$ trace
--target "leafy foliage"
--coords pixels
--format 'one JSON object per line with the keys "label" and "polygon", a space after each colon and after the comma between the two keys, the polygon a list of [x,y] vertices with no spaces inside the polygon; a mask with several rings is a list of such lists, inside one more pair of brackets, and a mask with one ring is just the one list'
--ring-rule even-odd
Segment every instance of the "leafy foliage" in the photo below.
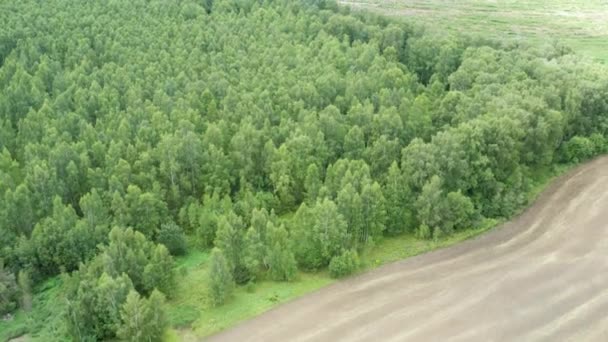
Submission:
{"label": "leafy foliage", "polygon": [[346,276],[356,271],[359,266],[359,259],[356,251],[352,250],[346,250],[341,254],[331,259],[329,266],[329,272],[332,277],[337,278]]}
{"label": "leafy foliage", "polygon": [[127,296],[121,311],[121,323],[118,329],[117,335],[124,341],[137,342],[145,342],[162,341],[163,332],[167,325],[167,321],[163,311],[164,297],[160,292],[155,290],[151,294],[149,298],[141,298],[139,294],[135,291],[131,291]]}
{"label": "leafy foliage", "polygon": [[0,260],[0,315],[3,315],[12,311],[18,306],[18,300],[20,292],[14,275],[4,268],[3,264]]}
{"label": "leafy foliage", "polygon": [[234,285],[233,277],[229,263],[224,254],[220,249],[215,248],[212,252],[209,274],[210,272],[209,291],[210,299],[213,305],[220,305],[226,301],[231,292]]}
{"label": "leafy foliage", "polygon": [[160,229],[157,235],[157,242],[164,245],[169,251],[173,255],[180,255],[185,254],[186,250],[186,241],[184,233],[181,227],[176,224],[172,222],[170,222],[161,225]]}

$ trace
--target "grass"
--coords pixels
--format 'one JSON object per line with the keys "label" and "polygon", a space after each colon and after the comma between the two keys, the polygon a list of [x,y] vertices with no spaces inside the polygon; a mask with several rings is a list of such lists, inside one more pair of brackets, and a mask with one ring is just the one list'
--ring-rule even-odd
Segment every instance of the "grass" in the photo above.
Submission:
{"label": "grass", "polygon": [[70,341],[65,337],[64,327],[61,314],[62,314],[64,305],[60,295],[61,287],[61,281],[59,277],[55,277],[46,281],[34,289],[36,293],[33,299],[31,312],[26,312],[19,309],[11,320],[4,320],[0,319],[0,341],[6,341],[24,334],[29,334],[26,340],[47,341]]}
{"label": "grass", "polygon": [[541,44],[558,39],[581,54],[608,63],[608,2],[601,0],[500,0],[462,0],[456,1],[434,0],[339,0],[340,3],[356,8],[365,8],[392,16],[403,17],[425,26],[430,30],[458,32],[502,40],[509,39],[526,40],[533,44]]}
{"label": "grass", "polygon": [[[164,340],[169,342],[186,341],[194,341],[233,326],[244,320],[251,318],[279,305],[338,281],[329,277],[327,271],[312,273],[300,272],[296,281],[288,283],[262,280],[251,286],[238,286],[226,304],[219,307],[213,307],[208,304],[206,289],[209,252],[200,250],[191,244],[189,253],[185,256],[176,258],[177,281],[178,287],[173,297],[168,300],[167,313],[172,328],[167,331]],[[63,304],[60,293],[60,278],[56,277],[47,281],[36,289],[33,310],[27,314],[20,309],[10,321],[0,320],[0,341],[4,341],[28,333],[27,341],[65,341],[61,314]],[[409,234],[383,239],[362,254],[360,273],[385,264],[449,246],[467,239],[472,238],[497,226],[501,221],[487,219],[476,229],[464,230],[438,240],[420,240]],[[561,165],[537,171],[533,175],[533,186],[528,194],[529,201],[533,201],[556,176],[563,174],[571,169],[574,165]]]}

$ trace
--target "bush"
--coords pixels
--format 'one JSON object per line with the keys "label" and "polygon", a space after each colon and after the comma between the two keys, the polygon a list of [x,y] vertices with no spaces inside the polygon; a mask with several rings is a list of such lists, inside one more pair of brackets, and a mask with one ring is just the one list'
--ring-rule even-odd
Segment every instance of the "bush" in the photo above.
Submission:
{"label": "bush", "polygon": [[593,133],[589,138],[592,143],[594,147],[594,152],[595,154],[599,154],[606,153],[608,148],[606,138],[605,140],[604,136],[598,133]]}
{"label": "bush", "polygon": [[16,282],[14,275],[4,268],[2,261],[0,259],[0,315],[6,314],[11,312],[17,308],[19,297],[19,289]]}
{"label": "bush", "polygon": [[186,242],[184,233],[181,227],[171,221],[170,223],[162,224],[157,237],[157,242],[162,244],[166,247],[172,255],[181,255],[185,254],[186,250]]}
{"label": "bush", "polygon": [[423,224],[420,226],[419,226],[416,232],[416,237],[420,238],[421,239],[430,239],[432,235],[431,232],[431,230],[427,225]]}
{"label": "bush", "polygon": [[353,250],[347,250],[341,254],[331,259],[329,266],[329,272],[331,277],[336,278],[343,277],[351,274],[356,271],[359,266],[359,260],[357,252]]}
{"label": "bush", "polygon": [[594,155],[596,147],[595,147],[593,142],[588,138],[579,136],[575,136],[566,143],[564,152],[566,161],[571,162],[577,162],[582,161],[588,159]]}

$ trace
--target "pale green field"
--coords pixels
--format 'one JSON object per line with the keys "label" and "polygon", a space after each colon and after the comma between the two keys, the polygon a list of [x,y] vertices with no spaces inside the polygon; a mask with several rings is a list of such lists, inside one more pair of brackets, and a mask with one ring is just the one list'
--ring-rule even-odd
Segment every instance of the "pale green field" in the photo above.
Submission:
{"label": "pale green field", "polygon": [[471,34],[481,34],[486,37],[491,36],[498,39],[515,39],[528,40],[534,43],[550,42],[558,39],[579,53],[608,63],[608,1],[604,0],[441,0],[351,0],[339,2],[354,8],[366,8],[392,16],[403,17],[424,25],[429,29],[455,31]]}

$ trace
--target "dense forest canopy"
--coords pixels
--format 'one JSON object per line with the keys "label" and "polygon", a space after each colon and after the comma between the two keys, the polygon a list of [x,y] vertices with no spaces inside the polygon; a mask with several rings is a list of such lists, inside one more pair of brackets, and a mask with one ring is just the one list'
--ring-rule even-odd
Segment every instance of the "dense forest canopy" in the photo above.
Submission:
{"label": "dense forest canopy", "polygon": [[[186,241],[194,241],[189,248],[213,249],[209,290],[215,306],[228,299],[232,287],[260,277],[289,282],[298,272],[328,268],[333,276],[343,276],[357,269],[357,253],[384,236],[410,233],[426,240],[476,226],[482,219],[508,217],[525,203],[531,173],[556,163],[579,161],[607,150],[608,72],[604,66],[583,60],[558,43],[534,48],[463,37],[429,35],[407,24],[364,13],[352,13],[331,1],[235,0],[23,1],[0,2],[0,260],[0,313],[11,312],[22,304],[23,285],[63,274],[66,300],[66,332],[79,341],[118,337],[129,340],[158,339],[163,330],[162,297],[171,297],[175,281],[171,256],[186,253]],[[137,322],[130,317],[148,317]]]}

